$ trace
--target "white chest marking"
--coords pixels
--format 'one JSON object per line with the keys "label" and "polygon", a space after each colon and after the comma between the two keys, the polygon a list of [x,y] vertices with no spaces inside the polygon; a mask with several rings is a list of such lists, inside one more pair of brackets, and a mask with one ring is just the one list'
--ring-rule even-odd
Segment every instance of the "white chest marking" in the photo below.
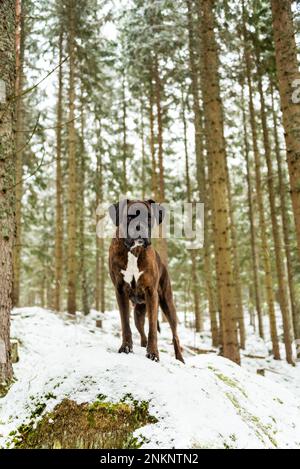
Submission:
{"label": "white chest marking", "polygon": [[128,261],[126,270],[121,270],[121,274],[122,273],[124,277],[124,281],[129,284],[131,284],[132,280],[135,279],[136,283],[137,283],[140,277],[143,273],[143,271],[141,272],[139,271],[137,263],[138,260],[136,256],[135,256],[130,252],[128,252]]}

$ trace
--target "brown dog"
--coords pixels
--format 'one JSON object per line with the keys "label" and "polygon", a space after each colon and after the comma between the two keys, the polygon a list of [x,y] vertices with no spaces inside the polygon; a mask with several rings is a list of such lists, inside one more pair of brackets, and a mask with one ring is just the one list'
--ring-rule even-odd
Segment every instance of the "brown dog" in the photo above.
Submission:
{"label": "brown dog", "polygon": [[[163,207],[151,200],[142,202],[125,200],[117,204],[112,205],[109,209],[110,216],[117,228],[116,236],[112,241],[109,252],[109,261],[110,275],[115,288],[121,319],[123,341],[118,353],[128,353],[133,351],[132,335],[130,327],[130,300],[134,307],[134,314],[135,324],[141,336],[141,347],[147,347],[147,357],[152,360],[159,361],[159,355],[157,343],[158,317],[158,307],[160,306],[171,327],[176,358],[184,363],[177,333],[177,320],[169,274],[159,255],[151,245],[151,232],[155,223],[160,224],[163,220],[165,212]],[[149,328],[148,341],[144,329],[146,312],[149,320]]]}

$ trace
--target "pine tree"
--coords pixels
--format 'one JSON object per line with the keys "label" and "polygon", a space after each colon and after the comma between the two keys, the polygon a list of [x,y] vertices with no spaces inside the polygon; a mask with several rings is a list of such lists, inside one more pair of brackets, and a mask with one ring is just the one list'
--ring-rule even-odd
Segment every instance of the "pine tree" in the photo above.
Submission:
{"label": "pine tree", "polygon": [[[60,65],[58,72],[58,84],[57,107],[56,136],[56,212],[55,247],[55,296],[54,307],[56,311],[60,311],[62,304],[62,292],[63,270],[63,185],[62,162],[62,124],[63,102],[63,74],[62,65]],[[59,62],[62,63],[63,51],[63,33],[61,29],[59,36],[59,42],[58,46],[59,50]]]}
{"label": "pine tree", "polygon": [[23,175],[24,139],[24,115],[25,111],[24,102],[22,95],[24,86],[24,63],[25,41],[25,22],[24,18],[26,13],[26,2],[21,0],[16,0],[16,86],[15,94],[19,97],[16,102],[16,188],[16,233],[14,247],[14,280],[13,303],[15,306],[19,306],[20,300],[20,282],[21,260],[21,219],[22,201],[23,185],[22,181]]}
{"label": "pine tree", "polygon": [[264,264],[264,268],[265,284],[270,324],[270,328],[273,350],[274,359],[280,359],[280,355],[277,328],[275,312],[273,284],[268,244],[267,240],[266,221],[265,217],[263,196],[261,176],[261,167],[259,150],[258,145],[257,128],[253,95],[253,89],[251,73],[251,59],[247,40],[248,40],[244,2],[242,4],[243,8],[242,12],[243,16],[243,40],[244,38],[246,72],[249,95],[249,106],[250,120],[255,168],[255,179],[257,202],[259,217],[259,224],[262,246],[262,253]]}
{"label": "pine tree", "polygon": [[283,124],[285,131],[285,137],[291,190],[291,194],[297,237],[299,257],[300,255],[300,156],[300,141],[299,137],[300,121],[300,106],[299,97],[294,97],[297,91],[296,86],[299,88],[299,82],[300,76],[297,55],[297,51],[291,6],[293,1],[271,0],[273,19],[273,27],[276,57],[277,73],[283,118]]}
{"label": "pine tree", "polygon": [[13,280],[13,247],[15,224],[15,144],[13,131],[15,123],[15,84],[15,39],[16,23],[15,0],[5,0],[0,3],[0,48],[1,52],[0,65],[2,73],[0,83],[0,192],[0,261],[1,265],[0,274],[0,386],[7,384],[12,378],[12,371],[10,351],[10,313],[12,306]]}
{"label": "pine tree", "polygon": [[76,250],[76,229],[77,225],[76,212],[76,198],[77,194],[76,187],[76,136],[74,118],[75,120],[75,4],[74,0],[68,0],[68,43],[69,65],[69,86],[68,91],[69,105],[68,128],[68,222],[67,226],[68,242],[67,244],[68,248],[67,256],[68,268],[68,303],[67,307],[69,314],[76,314],[76,287],[77,273]]}
{"label": "pine tree", "polygon": [[217,260],[217,266],[220,283],[220,294],[223,328],[223,350],[224,356],[240,364],[240,356],[237,337],[235,290],[231,251],[228,187],[226,181],[226,150],[224,144],[223,112],[221,104],[218,71],[218,55],[214,29],[215,21],[214,17],[213,4],[210,0],[202,0],[200,4],[202,17],[201,28],[202,47],[206,54],[201,54],[202,68],[201,80],[204,105],[205,127],[208,156],[212,165],[212,178],[210,182],[210,189],[213,193],[212,208],[215,221],[215,237]]}

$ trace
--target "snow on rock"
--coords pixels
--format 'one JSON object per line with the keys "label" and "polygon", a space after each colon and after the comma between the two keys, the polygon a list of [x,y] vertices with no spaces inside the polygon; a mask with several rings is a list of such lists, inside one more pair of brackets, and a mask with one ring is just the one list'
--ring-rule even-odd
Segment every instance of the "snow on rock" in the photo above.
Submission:
{"label": "snow on rock", "polygon": [[44,412],[52,410],[65,396],[80,403],[94,401],[99,394],[106,395],[108,400],[115,402],[129,393],[137,399],[150,401],[150,413],[158,418],[158,423],[148,425],[136,431],[135,436],[143,435],[146,439],[143,447],[150,448],[300,448],[300,415],[299,400],[291,391],[282,385],[244,369],[225,359],[213,354],[186,357],[186,366],[175,360],[169,335],[164,331],[160,340],[160,363],[151,362],[145,358],[145,350],[139,347],[138,335],[134,336],[135,343],[134,354],[127,355],[116,353],[120,344],[118,314],[114,312],[107,313],[101,330],[94,327],[94,319],[78,315],[73,319],[66,315],[58,315],[40,308],[24,308],[14,310],[12,318],[12,335],[20,340],[20,361],[14,366],[16,381],[6,397],[0,400],[0,447],[9,445],[9,433],[27,421],[39,402],[45,404]]}

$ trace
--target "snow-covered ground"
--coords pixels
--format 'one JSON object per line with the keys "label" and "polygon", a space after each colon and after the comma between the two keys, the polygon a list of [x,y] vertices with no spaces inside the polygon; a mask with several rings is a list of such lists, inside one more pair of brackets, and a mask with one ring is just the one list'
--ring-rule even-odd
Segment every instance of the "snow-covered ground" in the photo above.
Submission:
{"label": "snow-covered ground", "polygon": [[[248,336],[248,347],[244,354],[242,368],[212,352],[207,354],[195,354],[194,348],[211,349],[208,333],[195,335],[191,330],[180,324],[180,336],[185,352],[186,365],[175,360],[168,324],[162,324],[162,332],[159,338],[160,363],[152,362],[145,357],[145,349],[140,348],[138,334],[134,334],[134,354],[126,355],[116,353],[121,342],[118,312],[106,312],[102,330],[95,327],[95,312],[86,318],[80,315],[74,319],[38,308],[23,308],[12,311],[12,336],[20,340],[20,361],[14,366],[16,381],[5,398],[0,399],[0,448],[11,445],[9,433],[28,421],[37,404],[46,403],[45,412],[50,411],[65,397],[75,400],[79,403],[95,401],[98,394],[107,395],[107,400],[116,402],[129,393],[137,399],[150,401],[150,413],[158,418],[158,422],[144,427],[136,431],[135,436],[143,435],[146,442],[143,447],[158,448],[300,448],[300,363],[294,368],[283,362],[276,362],[268,357],[268,347],[254,335],[252,330]],[[257,375],[257,369],[265,369],[266,377]],[[245,356],[254,355],[258,358],[250,358]]]}

